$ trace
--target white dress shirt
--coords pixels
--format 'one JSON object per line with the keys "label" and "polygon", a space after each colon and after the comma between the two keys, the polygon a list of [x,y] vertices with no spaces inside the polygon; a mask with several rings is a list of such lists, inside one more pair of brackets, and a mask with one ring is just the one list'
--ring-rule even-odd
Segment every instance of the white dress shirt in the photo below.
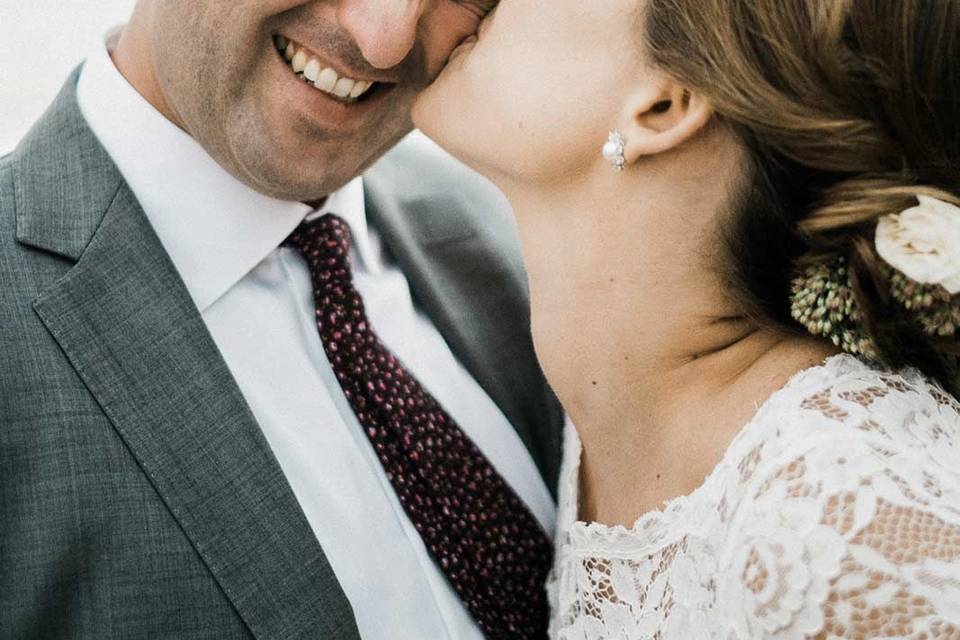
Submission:
{"label": "white dress shirt", "polygon": [[481,639],[482,635],[432,560],[402,508],[382,468],[338,384],[322,348],[315,323],[311,281],[305,264],[295,249],[277,248],[307,215],[334,212],[351,224],[354,279],[378,335],[469,435],[522,498],[547,531],[553,533],[555,507],[527,450],[502,413],[453,355],[441,335],[413,301],[406,278],[384,248],[379,234],[367,225],[362,181],[359,177],[328,198],[320,212],[301,203],[276,200],[255,192],[222,169],[191,137],[167,120],[133,89],[115,67],[102,44],[89,57],[79,79],[78,98],[82,114],[127,181],[172,260],[278,460],[355,613],[363,639]]}

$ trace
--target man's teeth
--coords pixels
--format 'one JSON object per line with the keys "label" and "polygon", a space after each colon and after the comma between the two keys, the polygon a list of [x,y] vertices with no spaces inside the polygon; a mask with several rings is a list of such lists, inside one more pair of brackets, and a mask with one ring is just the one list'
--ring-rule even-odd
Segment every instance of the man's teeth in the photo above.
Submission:
{"label": "man's teeth", "polygon": [[292,67],[295,73],[301,73],[305,68],[307,61],[307,56],[303,50],[297,52],[293,58],[292,63]]}
{"label": "man's teeth", "polygon": [[355,100],[361,97],[373,86],[374,82],[358,80],[338,76],[337,72],[331,68],[325,67],[315,58],[311,57],[308,51],[295,43],[282,36],[275,36],[275,42],[276,48],[284,57],[293,71],[319,90],[343,100]]}

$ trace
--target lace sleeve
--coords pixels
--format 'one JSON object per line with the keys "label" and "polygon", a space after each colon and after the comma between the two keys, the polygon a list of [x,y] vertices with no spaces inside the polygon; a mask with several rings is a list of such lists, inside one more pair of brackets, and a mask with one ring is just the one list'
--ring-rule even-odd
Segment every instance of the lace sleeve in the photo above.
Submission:
{"label": "lace sleeve", "polygon": [[[732,626],[729,636],[743,638],[960,638],[960,459],[953,439],[960,437],[955,401],[943,397],[921,404],[913,397],[903,412],[896,406],[874,407],[874,398],[847,398],[857,406],[844,406],[832,392],[808,401],[820,418],[811,437],[793,443],[768,461],[759,461],[736,513],[724,557],[729,566],[718,594]],[[803,424],[790,424],[790,429],[805,428]]]}

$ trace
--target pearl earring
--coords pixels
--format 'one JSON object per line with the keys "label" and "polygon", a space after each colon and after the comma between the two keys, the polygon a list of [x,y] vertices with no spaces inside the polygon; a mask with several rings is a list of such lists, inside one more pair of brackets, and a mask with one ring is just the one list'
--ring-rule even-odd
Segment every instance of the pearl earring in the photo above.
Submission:
{"label": "pearl earring", "polygon": [[626,141],[623,135],[617,130],[612,130],[602,148],[602,154],[605,159],[612,164],[617,171],[623,171],[626,161],[624,154]]}

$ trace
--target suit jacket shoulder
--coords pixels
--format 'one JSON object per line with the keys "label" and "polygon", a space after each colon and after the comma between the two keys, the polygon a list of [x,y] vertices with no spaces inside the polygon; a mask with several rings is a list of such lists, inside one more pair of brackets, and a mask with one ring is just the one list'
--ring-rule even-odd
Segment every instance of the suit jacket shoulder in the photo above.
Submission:
{"label": "suit jacket shoulder", "polygon": [[0,415],[0,638],[359,638],[351,607],[261,432],[174,267],[120,173],[85,122],[75,101],[75,73],[53,104],[14,152],[0,161]]}
{"label": "suit jacket shoulder", "polygon": [[414,132],[408,136],[368,171],[366,178],[377,183],[388,183],[393,194],[408,212],[424,241],[431,243],[477,235],[498,252],[498,257],[508,265],[525,284],[525,273],[521,257],[516,226],[509,203],[499,189],[486,179],[454,158],[420,133]]}

